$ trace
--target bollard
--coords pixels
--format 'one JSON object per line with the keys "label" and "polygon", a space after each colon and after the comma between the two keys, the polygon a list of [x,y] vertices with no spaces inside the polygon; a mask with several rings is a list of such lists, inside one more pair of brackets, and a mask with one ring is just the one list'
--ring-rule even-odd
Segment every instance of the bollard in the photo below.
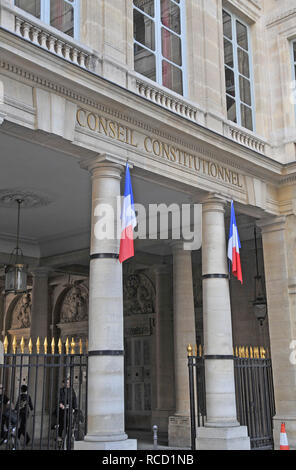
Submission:
{"label": "bollard", "polygon": [[157,449],[158,446],[157,441],[157,437],[158,439],[157,435],[158,427],[159,426],[155,425],[153,427],[153,449]]}

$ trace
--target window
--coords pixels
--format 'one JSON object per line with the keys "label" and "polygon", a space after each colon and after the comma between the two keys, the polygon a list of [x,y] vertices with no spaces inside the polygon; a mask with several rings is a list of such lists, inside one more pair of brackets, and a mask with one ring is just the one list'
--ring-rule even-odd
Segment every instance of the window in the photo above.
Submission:
{"label": "window", "polygon": [[61,31],[65,34],[77,39],[79,38],[79,0],[15,0],[15,5],[46,23]]}
{"label": "window", "polygon": [[[296,104],[296,41],[293,41],[292,44],[292,77],[293,81],[292,86],[292,101],[295,106]],[[296,111],[296,105],[295,107],[295,113]]]}
{"label": "window", "polygon": [[253,90],[251,60],[249,28],[239,19],[233,15],[223,10],[223,22],[224,54],[225,75],[226,91],[227,113],[228,119],[252,131],[255,129],[254,117],[254,107]]}
{"label": "window", "polygon": [[185,43],[184,12],[184,0],[134,0],[133,18],[134,28],[134,67],[137,72],[180,94],[185,94],[185,82],[184,78],[185,62],[185,55],[184,51]]}

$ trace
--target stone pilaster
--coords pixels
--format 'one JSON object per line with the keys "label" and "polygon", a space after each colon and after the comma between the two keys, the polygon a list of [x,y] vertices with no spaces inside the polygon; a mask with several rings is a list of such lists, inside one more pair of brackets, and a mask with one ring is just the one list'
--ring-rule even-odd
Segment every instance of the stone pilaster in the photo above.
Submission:
{"label": "stone pilaster", "polygon": [[286,431],[289,438],[290,447],[295,449],[296,433],[296,396],[295,392],[296,374],[296,362],[295,358],[296,338],[295,308],[296,304],[295,287],[296,283],[295,274],[296,259],[295,242],[296,218],[293,214],[286,217],[278,217],[262,219],[257,223],[261,228],[264,259],[266,289],[268,308],[268,315],[273,373],[276,414],[274,418],[274,436],[275,448],[279,448],[279,442],[281,422],[284,421],[286,425]]}
{"label": "stone pilaster", "polygon": [[[92,182],[92,206],[90,262],[89,299],[89,345],[88,380],[88,431],[84,441],[75,443],[75,449],[136,449],[136,440],[129,440],[125,432],[124,411],[124,359],[122,267],[118,259],[119,249],[119,241],[117,237],[117,204],[120,193],[120,182],[124,167],[108,156],[101,156],[96,159],[92,159],[82,165],[91,172]],[[98,229],[97,225],[100,208],[104,208],[105,222],[110,228],[114,227],[114,234],[98,240]]]}
{"label": "stone pilaster", "polygon": [[192,270],[191,251],[183,249],[183,242],[172,244],[173,250],[173,289],[174,311],[174,355],[175,377],[175,403],[176,405],[175,414],[169,418],[169,446],[190,447],[190,411],[189,386],[187,360],[187,347],[189,343],[195,344],[196,340],[195,335],[195,320],[193,292]]}
{"label": "stone pilaster", "polygon": [[227,268],[224,211],[225,202],[215,195],[211,195],[203,202],[202,241],[203,307],[204,333],[205,378],[206,388],[206,403],[207,413],[205,427],[197,429],[197,449],[250,449],[250,444],[246,427],[241,427],[237,421],[236,408],[234,374],[231,313],[228,272]]}

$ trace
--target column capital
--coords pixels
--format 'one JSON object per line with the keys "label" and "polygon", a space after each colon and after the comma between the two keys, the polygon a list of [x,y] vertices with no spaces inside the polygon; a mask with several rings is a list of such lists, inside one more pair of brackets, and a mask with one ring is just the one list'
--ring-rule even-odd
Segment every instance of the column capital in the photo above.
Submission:
{"label": "column capital", "polygon": [[203,212],[208,211],[222,211],[224,214],[225,207],[229,202],[230,204],[231,199],[225,197],[217,193],[211,193],[207,195],[201,200],[202,208]]}
{"label": "column capital", "polygon": [[[128,160],[125,158],[119,156],[115,156],[111,154],[103,153],[105,154],[98,154],[94,157],[91,157],[80,161],[80,167],[90,172],[92,176],[101,177],[107,176],[110,177],[120,177],[124,171],[126,164]],[[130,169],[134,166],[129,162]]]}
{"label": "column capital", "polygon": [[277,231],[284,230],[286,225],[286,216],[268,216],[270,217],[265,217],[257,221],[256,220],[256,225],[260,228],[262,233],[274,232]]}
{"label": "column capital", "polygon": [[34,267],[30,269],[30,274],[35,278],[44,278],[48,277],[50,273],[54,271],[55,270],[51,267],[45,266],[37,266],[39,267]]}
{"label": "column capital", "polygon": [[184,248],[185,241],[181,239],[179,240],[171,240],[169,243],[169,247],[170,245],[173,254],[179,252],[187,252],[191,253],[192,250]]}

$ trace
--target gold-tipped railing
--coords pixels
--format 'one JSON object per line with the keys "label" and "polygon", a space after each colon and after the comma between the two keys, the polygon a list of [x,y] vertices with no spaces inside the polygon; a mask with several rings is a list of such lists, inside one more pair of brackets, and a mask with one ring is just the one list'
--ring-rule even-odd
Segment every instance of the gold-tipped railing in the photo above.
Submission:
{"label": "gold-tipped railing", "polygon": [[[234,358],[259,359],[265,359],[269,357],[268,350],[262,346],[235,346],[233,350],[233,354]],[[199,358],[203,357],[203,349],[202,345],[198,345],[192,346],[190,343],[187,348],[187,353],[188,357],[195,357]]]}
{"label": "gold-tipped railing", "polygon": [[50,352],[52,355],[57,354],[61,355],[63,352],[67,355],[81,354],[86,354],[88,351],[88,341],[83,342],[81,338],[76,342],[72,336],[71,343],[67,336],[65,343],[63,343],[60,337],[58,341],[57,346],[54,338],[51,339],[49,351],[49,343],[47,337],[44,337],[43,344],[39,336],[37,339],[34,347],[33,342],[31,338],[28,339],[26,345],[26,340],[22,336],[19,345],[15,335],[12,339],[11,344],[9,344],[9,340],[6,335],[3,343],[4,349],[4,353],[8,354],[10,348],[13,354],[25,354],[27,348],[27,354],[31,354],[35,351],[36,354],[42,354],[46,355]]}

